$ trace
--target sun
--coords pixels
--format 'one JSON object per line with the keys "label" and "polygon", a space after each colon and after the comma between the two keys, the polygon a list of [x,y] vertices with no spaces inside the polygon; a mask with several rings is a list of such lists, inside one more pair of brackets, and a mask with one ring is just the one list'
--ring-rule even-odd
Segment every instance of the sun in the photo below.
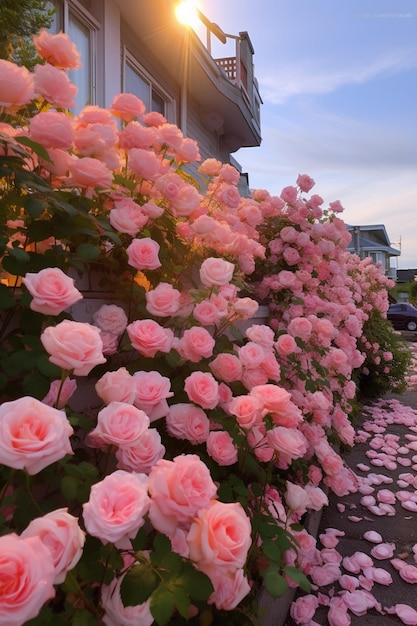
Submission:
{"label": "sun", "polygon": [[176,6],[175,13],[176,17],[180,23],[191,27],[195,29],[197,28],[199,24],[198,9],[195,0],[183,0]]}

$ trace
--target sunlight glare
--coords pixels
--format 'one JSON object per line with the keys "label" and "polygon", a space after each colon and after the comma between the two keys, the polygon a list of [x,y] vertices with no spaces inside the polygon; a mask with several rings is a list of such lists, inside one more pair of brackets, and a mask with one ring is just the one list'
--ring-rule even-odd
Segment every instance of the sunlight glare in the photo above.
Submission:
{"label": "sunlight glare", "polygon": [[183,24],[191,27],[195,29],[199,26],[199,20],[197,12],[197,8],[195,0],[183,0],[176,6],[175,13],[177,18],[179,22]]}

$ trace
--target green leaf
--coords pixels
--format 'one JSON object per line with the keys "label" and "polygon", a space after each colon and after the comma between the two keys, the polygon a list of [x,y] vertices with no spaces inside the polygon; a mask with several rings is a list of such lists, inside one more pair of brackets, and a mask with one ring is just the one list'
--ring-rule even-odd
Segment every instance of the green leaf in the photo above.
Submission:
{"label": "green leaf", "polygon": [[71,624],[74,626],[97,626],[97,620],[90,612],[85,609],[77,609],[74,613]]}
{"label": "green leaf", "polygon": [[151,613],[159,626],[162,626],[168,622],[173,615],[176,605],[175,598],[171,590],[166,585],[162,584],[154,591],[151,597],[150,607]]}
{"label": "green leaf", "polygon": [[17,142],[24,145],[28,147],[39,156],[44,160],[51,162],[51,159],[46,149],[41,145],[25,136],[19,136],[14,138]]}
{"label": "green leaf", "polygon": [[178,611],[184,618],[188,618],[189,609],[191,603],[190,598],[187,592],[183,587],[179,586],[172,587],[172,591],[174,595],[176,607]]}
{"label": "green leaf", "polygon": [[283,576],[282,576],[275,570],[268,570],[264,576],[264,584],[266,589],[271,596],[276,599],[282,597],[287,592],[288,588],[288,584]]}
{"label": "green leaf", "polygon": [[124,577],[120,587],[121,601],[122,599],[123,606],[135,606],[144,603],[156,589],[158,582],[156,577],[149,565],[143,564],[136,564],[128,570]]}
{"label": "green leaf", "polygon": [[17,246],[16,247],[12,247],[8,249],[9,256],[22,263],[26,264],[30,262],[30,257],[29,253],[24,250],[24,249]]}
{"label": "green leaf", "polygon": [[23,382],[23,389],[25,394],[36,398],[41,400],[49,391],[50,383],[48,379],[39,372],[35,371],[28,374],[24,377]]}
{"label": "green leaf", "polygon": [[165,578],[172,578],[172,576],[179,574],[182,568],[183,562],[181,557],[177,554],[171,551],[170,547],[168,552],[163,552],[158,550],[151,553],[151,559],[152,565],[161,569],[162,570],[161,575]]}
{"label": "green leaf", "polygon": [[61,492],[65,499],[66,500],[74,501],[77,497],[78,487],[78,481],[71,476],[64,476],[61,481]]}
{"label": "green leaf", "polygon": [[263,539],[262,550],[265,555],[268,559],[277,563],[280,563],[282,556],[282,550],[280,546],[276,542],[269,539]]}
{"label": "green leaf", "polygon": [[204,573],[197,571],[190,563],[185,569],[179,580],[184,588],[185,588],[193,600],[203,602],[207,600],[214,590],[211,580]]}
{"label": "green leaf", "polygon": [[310,582],[302,571],[295,567],[290,566],[286,566],[282,569],[288,577],[295,582],[307,593],[311,591],[311,584]]}
{"label": "green leaf", "polygon": [[47,377],[56,379],[61,377],[61,368],[54,364],[50,362],[49,358],[45,354],[38,357],[36,364],[38,368],[40,373]]}
{"label": "green leaf", "polygon": [[39,199],[32,196],[28,196],[24,203],[24,207],[28,214],[34,219],[38,218],[44,211],[46,207],[45,202]]}
{"label": "green leaf", "polygon": [[89,244],[83,243],[78,246],[76,252],[77,256],[85,260],[91,261],[95,260],[99,257],[101,253],[100,249],[96,246]]}
{"label": "green leaf", "polygon": [[15,306],[16,302],[14,298],[13,293],[6,285],[0,283],[0,309],[9,309]]}

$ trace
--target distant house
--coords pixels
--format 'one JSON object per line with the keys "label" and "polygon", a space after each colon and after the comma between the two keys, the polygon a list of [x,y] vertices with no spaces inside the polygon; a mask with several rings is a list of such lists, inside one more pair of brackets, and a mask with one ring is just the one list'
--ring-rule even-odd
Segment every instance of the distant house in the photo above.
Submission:
{"label": "distant house", "polygon": [[[226,34],[200,12],[200,20],[208,33],[204,44],[192,29],[179,23],[175,15],[176,3],[171,0],[51,0],[50,4],[56,8],[55,20],[51,30],[67,32],[81,53],[82,68],[70,72],[71,79],[79,88],[75,113],[88,103],[108,108],[115,95],[121,92],[133,93],[142,99],[148,111],[157,111],[163,114],[169,123],[177,124],[186,136],[197,140],[203,160],[210,157],[240,167],[231,154],[243,147],[255,147],[261,144],[260,117],[261,99],[254,73],[253,48],[247,31],[234,35]],[[230,54],[215,60],[210,54],[212,37],[219,39]],[[241,181],[243,187],[247,187],[247,176],[242,174]]]}
{"label": "distant house", "polygon": [[347,225],[347,228],[352,235],[352,239],[347,249],[352,253],[357,254],[360,258],[371,257],[375,264],[380,263],[382,272],[394,280],[397,280],[397,268],[393,264],[393,260],[398,258],[401,254],[401,251],[392,247],[386,230],[384,225],[379,224],[375,225],[369,225],[355,226]]}
{"label": "distant house", "polygon": [[398,269],[397,272],[397,282],[399,283],[403,283],[416,281],[417,277],[417,269]]}

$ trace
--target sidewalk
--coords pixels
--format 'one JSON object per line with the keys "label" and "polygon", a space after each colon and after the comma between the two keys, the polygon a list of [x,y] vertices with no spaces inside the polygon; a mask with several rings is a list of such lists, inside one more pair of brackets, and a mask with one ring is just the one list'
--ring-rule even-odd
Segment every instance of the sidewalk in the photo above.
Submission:
{"label": "sidewalk", "polygon": [[[334,563],[329,569],[334,571],[333,581],[312,591],[312,595],[319,599],[318,608],[310,611],[312,617],[304,621],[309,612],[301,605],[297,615],[291,618],[291,605],[304,594],[298,594],[289,602],[287,617],[283,615],[270,622],[271,626],[294,626],[300,624],[342,626],[392,626],[403,624],[417,626],[417,391],[411,389],[402,395],[389,394],[365,408],[356,424],[357,441],[353,449],[341,455],[359,478],[360,487],[357,493],[342,498],[329,493],[329,505],[322,513],[316,533],[318,551],[335,543],[334,548],[320,554]],[[329,607],[324,605],[332,598],[340,598],[340,592],[346,596],[350,608],[346,615],[344,606],[333,609],[335,617],[328,621]],[[377,536],[363,536],[373,530],[380,535],[380,543],[375,543]],[[355,584],[360,593],[353,592]],[[415,350],[416,344],[409,346]]]}

